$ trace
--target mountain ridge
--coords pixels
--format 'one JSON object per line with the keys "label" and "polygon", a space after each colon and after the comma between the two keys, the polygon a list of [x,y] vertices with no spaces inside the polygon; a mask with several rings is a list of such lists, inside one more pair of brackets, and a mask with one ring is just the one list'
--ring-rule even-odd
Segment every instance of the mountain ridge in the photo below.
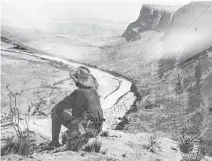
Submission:
{"label": "mountain ridge", "polygon": [[140,33],[147,31],[154,30],[160,32],[166,31],[165,30],[166,28],[169,23],[172,19],[172,17],[173,13],[181,6],[173,6],[163,5],[165,6],[156,5],[144,4],[141,9],[140,12],[139,16],[137,20],[129,24],[122,36],[128,41],[135,41],[141,39]]}

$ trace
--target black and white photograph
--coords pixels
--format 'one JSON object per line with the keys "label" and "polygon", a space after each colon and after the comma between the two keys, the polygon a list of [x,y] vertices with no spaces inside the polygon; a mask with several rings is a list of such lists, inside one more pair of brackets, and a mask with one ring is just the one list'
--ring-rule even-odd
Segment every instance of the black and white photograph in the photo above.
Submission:
{"label": "black and white photograph", "polygon": [[0,115],[1,127],[1,156],[0,160],[5,161],[212,161],[212,1],[194,0],[0,0],[1,61],[1,99],[1,111]]}

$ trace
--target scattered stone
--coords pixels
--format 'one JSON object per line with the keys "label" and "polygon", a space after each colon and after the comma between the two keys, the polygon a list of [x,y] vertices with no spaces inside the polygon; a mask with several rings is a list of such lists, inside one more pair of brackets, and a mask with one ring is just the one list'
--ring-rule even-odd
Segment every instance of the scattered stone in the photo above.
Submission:
{"label": "scattered stone", "polygon": [[121,155],[123,156],[121,157],[126,157],[126,153],[125,153]]}

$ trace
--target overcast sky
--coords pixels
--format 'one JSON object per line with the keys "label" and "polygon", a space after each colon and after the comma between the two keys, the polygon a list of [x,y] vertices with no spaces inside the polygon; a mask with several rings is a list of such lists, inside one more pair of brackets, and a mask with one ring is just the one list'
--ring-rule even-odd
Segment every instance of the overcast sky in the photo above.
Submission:
{"label": "overcast sky", "polygon": [[[35,3],[48,2],[46,1],[51,2],[101,2],[99,3],[104,2],[110,2],[115,3],[113,2],[124,3],[128,2],[132,3],[151,4],[165,4],[169,5],[171,4],[176,5],[176,4],[180,5],[179,4],[183,5],[184,4],[189,3],[193,0],[2,0],[2,2],[6,2],[6,1],[10,2],[8,1],[15,3]],[[197,0],[200,1],[207,1],[205,0]],[[207,0],[210,1],[212,0]]]}
{"label": "overcast sky", "polygon": [[[12,13],[9,12],[17,9],[19,13],[21,13],[26,16],[30,16],[34,18],[38,18],[47,14],[57,13],[59,17],[65,14],[73,15],[74,17],[79,16],[99,18],[107,20],[118,21],[124,21],[128,23],[136,20],[139,15],[140,10],[143,4],[171,5],[183,5],[187,4],[191,2],[191,0],[2,0],[2,10],[3,8],[2,15],[4,16],[9,14],[11,17]],[[45,12],[45,8],[48,8],[49,12]],[[18,15],[13,15],[16,16]]]}

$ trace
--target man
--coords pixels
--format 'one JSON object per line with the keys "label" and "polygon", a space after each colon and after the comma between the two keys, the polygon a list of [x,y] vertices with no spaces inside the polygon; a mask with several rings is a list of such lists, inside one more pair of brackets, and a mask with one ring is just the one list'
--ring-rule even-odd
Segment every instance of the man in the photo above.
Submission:
{"label": "man", "polygon": [[[104,120],[103,117],[103,112],[101,106],[99,97],[96,90],[98,88],[98,84],[95,78],[90,74],[90,70],[80,65],[74,75],[70,71],[70,76],[74,81],[78,89],[76,90],[57,104],[51,111],[52,121],[52,141],[50,142],[50,146],[59,147],[60,145],[59,140],[59,136],[61,128],[61,124],[68,128],[68,134],[70,140],[76,137],[80,134],[80,130],[85,132],[90,132],[94,138],[102,129],[102,124]],[[63,110],[72,109],[72,116]]]}

